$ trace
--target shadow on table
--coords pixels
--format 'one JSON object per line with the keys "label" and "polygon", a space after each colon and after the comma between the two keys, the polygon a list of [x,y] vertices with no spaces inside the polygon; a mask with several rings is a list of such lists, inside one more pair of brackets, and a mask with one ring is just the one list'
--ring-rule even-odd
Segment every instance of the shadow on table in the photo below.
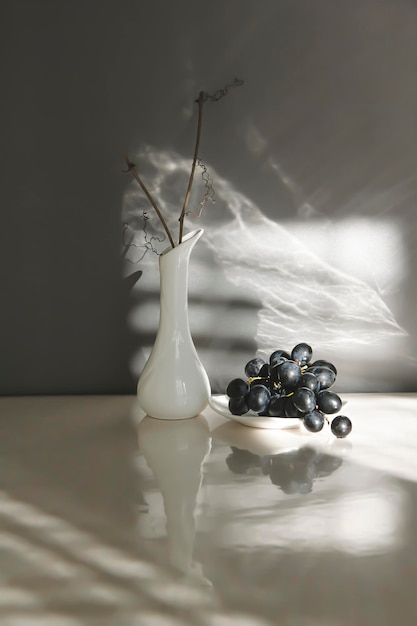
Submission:
{"label": "shadow on table", "polygon": [[137,450],[136,433],[130,416],[132,397],[83,397],[49,398],[6,398],[1,400],[0,443],[0,548],[2,566],[0,574],[0,599],[2,624],[29,623],[33,626],[52,624],[56,626],[83,626],[100,622],[100,626],[160,623],[164,615],[177,613],[186,625],[194,625],[196,611],[208,605],[205,595],[176,578],[170,568],[156,564],[139,540],[136,525],[138,508],[147,509],[141,486],[141,477],[134,465]]}

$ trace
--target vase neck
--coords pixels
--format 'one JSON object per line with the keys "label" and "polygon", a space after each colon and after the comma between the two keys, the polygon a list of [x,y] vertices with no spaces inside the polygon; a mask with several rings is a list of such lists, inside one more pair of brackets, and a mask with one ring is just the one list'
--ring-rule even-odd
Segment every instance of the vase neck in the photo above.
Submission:
{"label": "vase neck", "polygon": [[171,248],[160,256],[159,260],[160,268],[160,297],[161,301],[160,314],[160,326],[171,329],[170,332],[175,328],[182,328],[185,332],[188,328],[188,280],[189,262],[192,249],[204,231],[199,229],[185,236],[183,242],[174,248]]}

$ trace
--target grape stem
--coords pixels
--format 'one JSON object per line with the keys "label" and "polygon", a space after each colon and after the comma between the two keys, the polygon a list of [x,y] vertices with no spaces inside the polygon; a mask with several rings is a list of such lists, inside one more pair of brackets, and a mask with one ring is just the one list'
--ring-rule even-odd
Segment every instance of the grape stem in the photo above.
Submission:
{"label": "grape stem", "polygon": [[247,379],[247,383],[250,385],[254,380],[261,380],[262,378],[263,377],[255,376],[254,377],[250,377]]}

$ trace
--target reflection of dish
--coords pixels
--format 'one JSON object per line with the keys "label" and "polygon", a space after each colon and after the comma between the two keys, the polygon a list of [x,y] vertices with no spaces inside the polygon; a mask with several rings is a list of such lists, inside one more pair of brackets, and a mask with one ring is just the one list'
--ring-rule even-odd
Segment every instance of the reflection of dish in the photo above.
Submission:
{"label": "reflection of dish", "polygon": [[228,406],[229,399],[227,395],[214,395],[209,398],[209,405],[213,410],[222,416],[240,423],[240,424],[254,428],[271,429],[290,429],[299,428],[301,421],[297,418],[284,418],[259,416],[251,410],[243,415],[234,415],[229,411]]}
{"label": "reflection of dish", "polygon": [[332,446],[347,440],[338,440],[330,433],[330,429],[326,428],[322,431],[318,433],[311,433],[302,426],[295,428],[268,430],[264,428],[258,429],[250,428],[246,428],[235,422],[227,421],[211,431],[212,439],[225,443],[229,446],[249,451],[260,456],[270,455],[274,455],[298,449],[305,446],[309,446],[317,450],[325,452],[333,450]]}

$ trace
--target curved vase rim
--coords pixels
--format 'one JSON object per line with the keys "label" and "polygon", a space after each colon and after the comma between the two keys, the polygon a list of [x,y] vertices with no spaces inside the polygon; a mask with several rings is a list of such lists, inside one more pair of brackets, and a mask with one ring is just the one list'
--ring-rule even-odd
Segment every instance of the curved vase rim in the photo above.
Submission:
{"label": "curved vase rim", "polygon": [[180,247],[185,243],[195,238],[197,240],[204,233],[204,229],[200,228],[198,228],[184,235],[181,243],[177,243],[174,248],[171,246],[167,247],[166,249],[161,252],[160,256],[163,256],[179,247]]}

